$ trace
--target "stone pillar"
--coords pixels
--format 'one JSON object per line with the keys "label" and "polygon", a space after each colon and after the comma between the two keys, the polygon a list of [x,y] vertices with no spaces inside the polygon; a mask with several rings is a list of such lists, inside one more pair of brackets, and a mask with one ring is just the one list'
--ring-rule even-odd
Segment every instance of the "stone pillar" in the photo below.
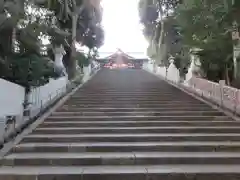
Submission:
{"label": "stone pillar", "polygon": [[62,62],[63,57],[66,53],[62,45],[58,46],[53,49],[55,59],[54,63],[54,67],[56,72],[63,76],[66,75],[67,75],[66,70],[64,66],[63,61]]}
{"label": "stone pillar", "polygon": [[234,78],[236,79],[240,78],[240,71],[239,73],[240,69],[240,62],[237,61],[238,57],[240,57],[240,40],[237,45],[234,46],[233,55],[234,69]]}
{"label": "stone pillar", "polygon": [[186,75],[186,82],[190,80],[192,77],[193,76],[194,76],[196,72],[200,72],[201,68],[200,70],[201,64],[200,60],[198,56],[192,53],[190,55],[191,63],[189,68],[188,69],[188,73]]}
{"label": "stone pillar", "polygon": [[175,82],[179,82],[180,80],[179,71],[176,67],[174,63],[174,59],[175,58],[171,57],[169,59],[170,64],[167,71],[167,79],[168,79]]}

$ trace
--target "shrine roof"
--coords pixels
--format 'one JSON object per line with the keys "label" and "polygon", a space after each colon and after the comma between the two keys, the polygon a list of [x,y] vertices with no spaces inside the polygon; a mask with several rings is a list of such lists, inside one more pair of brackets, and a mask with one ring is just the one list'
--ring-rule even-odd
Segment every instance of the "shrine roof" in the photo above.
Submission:
{"label": "shrine roof", "polygon": [[122,50],[118,49],[117,51],[113,53],[114,52],[100,52],[99,55],[99,59],[110,59],[115,57],[119,55],[127,57],[129,59],[147,59],[148,57],[142,52],[123,52]]}

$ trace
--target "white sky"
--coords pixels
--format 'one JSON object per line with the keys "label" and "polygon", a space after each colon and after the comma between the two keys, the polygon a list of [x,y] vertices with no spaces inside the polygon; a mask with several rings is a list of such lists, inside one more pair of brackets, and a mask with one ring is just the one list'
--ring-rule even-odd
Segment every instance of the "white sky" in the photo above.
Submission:
{"label": "white sky", "polygon": [[104,12],[103,13],[103,21],[102,23],[104,27],[105,33],[105,42],[103,46],[98,50],[101,52],[115,52],[118,47],[125,52],[140,52],[145,53],[147,48],[147,42],[142,33],[142,27],[139,22],[138,9],[138,0],[102,0],[102,4]]}

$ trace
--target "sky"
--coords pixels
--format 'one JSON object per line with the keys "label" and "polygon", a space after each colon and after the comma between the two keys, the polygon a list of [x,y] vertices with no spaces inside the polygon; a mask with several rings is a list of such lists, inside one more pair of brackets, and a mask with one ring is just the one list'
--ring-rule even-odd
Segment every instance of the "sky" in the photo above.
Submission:
{"label": "sky", "polygon": [[102,24],[104,28],[105,32],[105,39],[104,44],[99,50],[99,52],[115,52],[118,48],[125,52],[134,52],[145,53],[147,48],[148,44],[142,33],[142,26],[139,21],[138,10],[138,0],[102,0],[103,12],[103,19]]}

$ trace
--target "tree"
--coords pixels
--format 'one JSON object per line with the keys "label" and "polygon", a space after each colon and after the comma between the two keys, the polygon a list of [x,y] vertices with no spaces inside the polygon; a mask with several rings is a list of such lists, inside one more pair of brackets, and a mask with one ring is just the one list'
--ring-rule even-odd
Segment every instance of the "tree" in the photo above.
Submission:
{"label": "tree", "polygon": [[157,0],[153,1],[141,0],[139,3],[139,13],[141,21],[144,26],[144,35],[146,35],[148,40],[150,41],[150,44],[149,49],[157,49],[153,51],[155,53],[150,55],[153,58],[158,61],[160,61],[157,63],[164,64],[168,64],[167,59],[169,53],[164,50],[168,48],[165,42],[168,41],[171,34],[167,31],[165,30],[172,26],[167,26],[169,27],[165,28],[165,23],[169,24],[170,20],[171,21],[174,10],[181,1],[177,0]]}
{"label": "tree", "polygon": [[184,44],[190,47],[195,47],[203,50],[198,54],[200,57],[202,65],[202,68],[205,73],[206,77],[211,80],[217,81],[224,78],[229,85],[231,78],[229,73],[233,70],[232,68],[233,62],[232,58],[233,52],[233,42],[231,36],[231,32],[233,19],[229,11],[226,11],[224,4],[222,0],[203,1],[193,0],[189,0],[188,3],[179,6],[179,7],[176,11],[176,18],[181,29],[181,33],[183,40]]}
{"label": "tree", "polygon": [[[88,35],[89,38],[89,34],[90,26],[92,25],[96,26],[101,20],[101,14],[100,1],[75,0],[62,0],[64,1],[56,0],[39,0],[40,5],[49,8],[49,10],[53,11],[57,19],[59,25],[61,29],[64,29],[72,34],[66,39],[70,47],[65,46],[67,54],[64,58],[68,73],[70,79],[74,78],[76,73],[76,50],[75,45],[78,40],[82,45],[83,38]],[[93,35],[91,38],[94,38]]]}
{"label": "tree", "polygon": [[14,30],[17,26],[18,23],[20,19],[22,19],[24,15],[24,4],[25,0],[0,0],[0,36],[1,34],[0,43],[0,55],[3,59],[12,53],[13,43],[13,36]]}
{"label": "tree", "polygon": [[84,66],[88,66],[90,62],[88,57],[86,57],[86,55],[80,52],[77,52],[77,57],[76,55],[77,62],[79,66],[79,67],[83,68]]}
{"label": "tree", "polygon": [[0,66],[1,68],[0,73],[0,77],[12,82],[20,85],[26,88],[27,93],[30,89],[30,88],[42,85],[48,82],[50,76],[54,76],[53,67],[49,64],[49,60],[42,56],[42,48],[41,37],[44,36],[46,30],[48,19],[47,21],[48,15],[44,9],[36,9],[35,5],[32,1],[22,0],[0,0]]}
{"label": "tree", "polygon": [[88,47],[89,51],[88,56],[90,57],[92,52],[97,51],[97,49],[101,47],[103,45],[104,41],[104,31],[102,27],[100,26],[92,26],[89,30],[83,37],[82,43]]}
{"label": "tree", "polygon": [[[217,81],[221,79],[225,79],[227,83],[233,82],[233,73],[234,69],[233,62],[233,47],[236,42],[232,38],[232,32],[235,32],[233,23],[239,21],[238,17],[240,4],[238,1],[218,0],[206,1],[208,0],[161,0],[151,1],[141,0],[139,5],[141,21],[144,26],[148,36],[152,36],[153,42],[157,45],[157,49],[160,53],[155,54],[159,56],[154,58],[158,59],[160,55],[165,55],[161,58],[162,64],[167,64],[167,60],[169,56],[175,57],[175,64],[177,68],[181,68],[188,64],[188,51],[192,48],[201,49],[201,52],[197,53],[201,60],[203,73],[205,77],[211,80]],[[152,14],[158,12],[158,18]],[[148,12],[148,8],[154,10],[153,12]]]}

